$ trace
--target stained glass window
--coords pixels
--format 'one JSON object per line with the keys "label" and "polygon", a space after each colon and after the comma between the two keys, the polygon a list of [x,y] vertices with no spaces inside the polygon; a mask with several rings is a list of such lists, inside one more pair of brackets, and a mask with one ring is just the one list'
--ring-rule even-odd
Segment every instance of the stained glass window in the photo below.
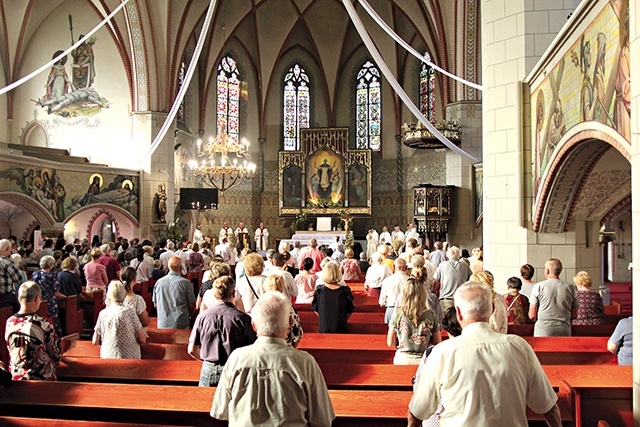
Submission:
{"label": "stained glass window", "polygon": [[236,62],[230,56],[226,56],[222,60],[218,67],[217,84],[217,134],[221,135],[225,133],[231,138],[237,141],[239,132],[239,108],[240,86],[239,75]]}
{"label": "stained glass window", "polygon": [[381,103],[380,80],[380,73],[376,66],[368,60],[363,66],[358,73],[356,81],[356,149],[365,149],[369,148],[375,151],[379,151],[381,146]]}
{"label": "stained glass window", "polygon": [[[181,89],[184,83],[186,68],[184,60],[181,64],[178,79],[178,91]],[[177,119],[185,123],[185,101],[186,97],[184,97],[179,107],[177,114]]]}
{"label": "stained glass window", "polygon": [[[435,70],[430,66],[423,62],[421,63],[420,82],[420,106],[421,112],[431,123],[435,123]],[[431,61],[430,54],[425,53],[424,57],[429,61]]]}
{"label": "stained glass window", "polygon": [[310,117],[310,106],[309,79],[304,69],[296,63],[288,72],[285,76],[283,96],[284,100],[284,150],[299,150],[300,144],[299,138],[301,129],[309,127]]}

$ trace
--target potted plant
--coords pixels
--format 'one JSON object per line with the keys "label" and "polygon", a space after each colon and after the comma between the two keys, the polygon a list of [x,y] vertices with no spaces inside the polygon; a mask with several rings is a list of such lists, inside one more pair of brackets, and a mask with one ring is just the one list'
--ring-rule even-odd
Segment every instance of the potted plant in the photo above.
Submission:
{"label": "potted plant", "polygon": [[297,212],[294,219],[290,227],[291,230],[294,235],[296,230],[305,230],[307,226],[307,223],[308,217],[307,213],[301,210]]}

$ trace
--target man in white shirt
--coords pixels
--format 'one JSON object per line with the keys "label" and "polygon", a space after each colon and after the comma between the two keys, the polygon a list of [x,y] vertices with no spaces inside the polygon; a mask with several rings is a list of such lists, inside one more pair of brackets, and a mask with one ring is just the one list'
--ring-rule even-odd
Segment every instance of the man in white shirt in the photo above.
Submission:
{"label": "man in white shirt", "polygon": [[162,263],[163,270],[166,272],[169,270],[168,263],[169,261],[174,255],[175,244],[171,241],[167,241],[166,250],[166,251],[161,254],[159,258],[159,259]]}
{"label": "man in white shirt", "polygon": [[417,243],[417,247],[421,245],[421,238],[415,227],[415,224],[411,223],[409,223],[407,227],[407,231],[405,234],[405,240],[407,241],[411,238],[415,239]]}
{"label": "man in white shirt", "polygon": [[275,252],[271,259],[273,265],[270,269],[268,273],[264,274],[268,276],[274,274],[281,276],[284,280],[285,284],[284,294],[290,297],[294,297],[298,295],[298,290],[297,286],[293,277],[289,272],[285,270],[285,262],[284,257],[282,254]]}
{"label": "man in white shirt", "polygon": [[[388,243],[392,243],[392,239],[391,235],[388,231],[388,228],[385,226],[383,226],[383,230],[379,237],[379,245],[385,244]],[[377,251],[377,246],[376,249]]]}
{"label": "man in white shirt", "polygon": [[204,239],[204,236],[201,230],[201,225],[197,223],[196,228],[193,234],[193,241],[194,243],[198,243],[198,245],[200,245]]}
{"label": "man in white shirt", "polygon": [[397,298],[401,291],[402,287],[409,277],[406,272],[408,266],[403,258],[398,258],[394,261],[395,271],[392,275],[387,277],[382,281],[381,292],[379,299],[379,306],[386,306],[384,321],[387,325],[388,324],[394,311]]}
{"label": "man in white shirt", "polygon": [[229,263],[235,258],[233,249],[230,247],[226,238],[223,238],[223,241],[215,247],[215,254],[220,255],[225,263]]}
{"label": "man in white shirt", "polygon": [[221,245],[222,241],[222,240],[226,238],[227,240],[228,241],[233,232],[226,221],[223,221],[223,226],[220,230],[219,234],[219,238],[218,240]]}
{"label": "man in white shirt", "polygon": [[285,339],[290,327],[290,300],[280,292],[270,291],[262,295],[252,310],[252,324],[259,337],[254,344],[236,349],[230,355],[224,367],[214,396],[210,415],[220,420],[228,420],[231,426],[263,425],[318,426],[330,426],[335,415],[321,370],[313,357],[307,353],[287,346]]}
{"label": "man in white shirt", "polygon": [[367,247],[366,248],[366,253],[367,259],[370,259],[371,255],[376,251],[379,244],[379,236],[374,228],[370,228],[366,236]]}
{"label": "man in white shirt", "polygon": [[493,308],[491,291],[486,285],[476,282],[469,282],[457,289],[454,296],[457,318],[463,330],[460,336],[443,342],[434,347],[426,362],[414,387],[414,394],[409,404],[408,427],[422,426],[422,420],[430,417],[441,403],[444,408],[440,416],[440,426],[528,426],[526,408],[543,415],[552,427],[562,426],[556,394],[530,345],[520,336],[495,333],[488,324]]}
{"label": "man in white shirt", "polygon": [[268,240],[269,232],[265,227],[263,222],[260,222],[259,227],[255,230],[254,237],[255,242],[256,246],[256,252],[262,255],[265,253],[268,247]]}
{"label": "man in white shirt", "polygon": [[238,253],[242,251],[245,247],[249,247],[250,242],[249,231],[242,220],[241,222],[240,220],[239,225],[234,232],[236,239],[236,249]]}
{"label": "man in white shirt", "polygon": [[443,246],[442,242],[438,241],[437,240],[434,244],[434,251],[431,252],[429,258],[432,263],[437,267],[441,262],[446,261],[447,258],[445,253],[443,250]]}
{"label": "man in white shirt", "polygon": [[392,241],[400,241],[404,243],[405,239],[405,234],[401,231],[399,226],[395,225],[393,230],[391,234]]}

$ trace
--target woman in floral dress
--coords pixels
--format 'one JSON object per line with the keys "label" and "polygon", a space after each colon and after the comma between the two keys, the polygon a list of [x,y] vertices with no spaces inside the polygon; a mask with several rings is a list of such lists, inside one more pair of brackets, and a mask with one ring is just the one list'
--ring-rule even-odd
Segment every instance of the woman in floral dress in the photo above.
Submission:
{"label": "woman in floral dress", "polygon": [[387,346],[397,348],[393,361],[393,365],[418,365],[425,351],[430,344],[435,345],[441,341],[441,335],[439,322],[435,313],[426,307],[427,295],[427,290],[423,282],[414,278],[409,278],[402,286],[400,299],[389,324],[389,331],[387,337]]}
{"label": "woman in floral dress", "polygon": [[592,284],[592,280],[589,274],[584,271],[579,271],[572,280],[578,289],[576,296],[579,302],[579,305],[577,318],[572,320],[572,325],[599,325],[605,323],[603,302],[601,296],[596,292],[592,292],[590,288]]}

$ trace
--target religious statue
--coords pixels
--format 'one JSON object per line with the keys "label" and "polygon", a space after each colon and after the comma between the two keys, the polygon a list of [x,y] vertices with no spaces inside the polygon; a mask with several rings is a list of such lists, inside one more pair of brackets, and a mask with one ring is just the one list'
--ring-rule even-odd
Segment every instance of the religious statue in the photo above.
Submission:
{"label": "religious statue", "polygon": [[156,218],[155,219],[157,223],[166,223],[165,217],[167,212],[167,199],[166,188],[164,184],[159,184],[157,193],[155,194],[154,201],[154,208]]}

